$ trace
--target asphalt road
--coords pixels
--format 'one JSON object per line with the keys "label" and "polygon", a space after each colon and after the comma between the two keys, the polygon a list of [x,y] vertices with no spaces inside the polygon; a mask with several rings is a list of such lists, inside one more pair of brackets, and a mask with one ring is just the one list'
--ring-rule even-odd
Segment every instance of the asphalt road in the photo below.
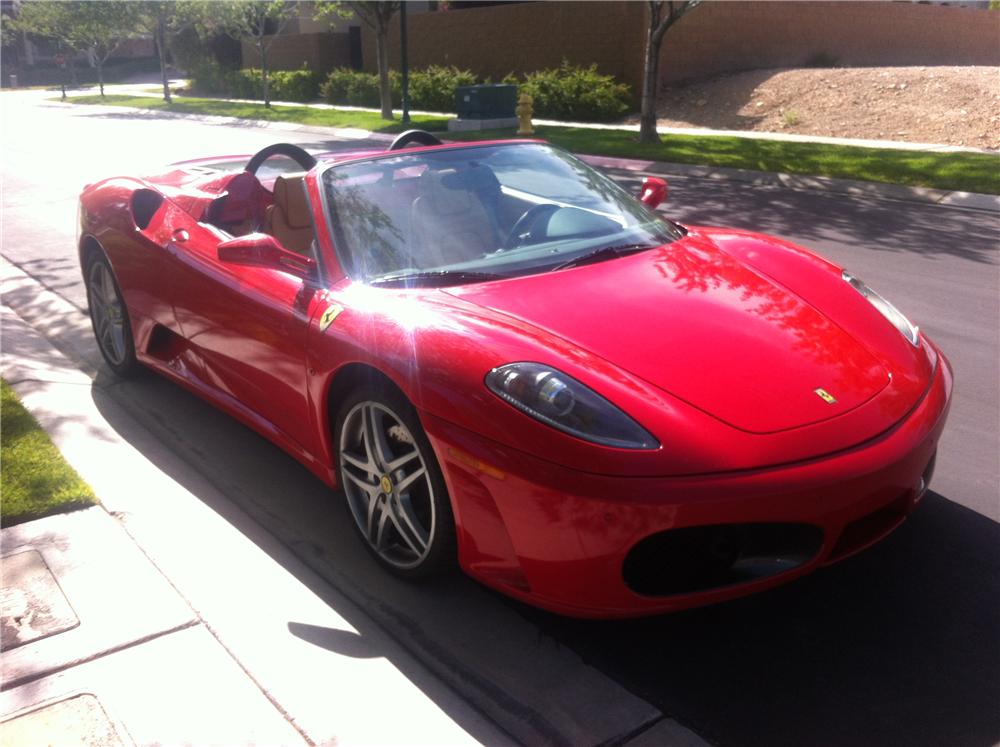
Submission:
{"label": "asphalt road", "polygon": [[[458,683],[476,677],[465,654],[434,645],[453,634],[456,619],[485,620],[490,629],[485,640],[466,630],[470,647],[521,635],[525,623],[717,745],[873,744],[990,745],[1000,742],[1000,524],[997,364],[1000,356],[1000,219],[995,215],[944,207],[679,177],[670,179],[671,197],[663,210],[682,222],[733,226],[773,233],[811,247],[844,264],[895,303],[943,347],[956,369],[956,393],[931,492],[921,507],[892,537],[861,555],[782,589],[715,607],[638,622],[596,623],[565,620],[507,601],[460,577],[421,591],[370,574],[370,563],[353,539],[342,506],[331,507],[330,493],[283,453],[157,376],[126,384],[107,383],[100,396],[112,396],[184,457],[192,471],[206,477],[335,584],[361,595],[375,589],[406,609],[407,625],[421,630],[408,638],[424,657],[436,657],[443,677],[454,669]],[[108,175],[142,173],[166,162],[203,155],[251,152],[279,139],[319,148],[344,147],[301,132],[191,122],[38,104],[42,96],[2,93],[2,255],[79,308],[86,308],[74,247],[75,199],[83,183]],[[638,175],[612,174],[634,190]],[[87,341],[71,339],[70,346],[86,350]],[[92,345],[83,356],[97,362]]]}

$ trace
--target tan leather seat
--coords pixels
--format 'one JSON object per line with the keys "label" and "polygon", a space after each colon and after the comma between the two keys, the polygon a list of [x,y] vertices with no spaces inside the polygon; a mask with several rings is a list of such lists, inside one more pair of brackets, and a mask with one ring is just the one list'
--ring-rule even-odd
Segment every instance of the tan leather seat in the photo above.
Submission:
{"label": "tan leather seat", "polygon": [[311,244],[315,237],[311,217],[311,209],[308,199],[303,174],[279,175],[274,183],[273,192],[274,203],[268,207],[266,215],[266,232],[276,237],[286,249],[305,255],[311,254]]}
{"label": "tan leather seat", "polygon": [[419,195],[412,203],[410,220],[414,246],[414,256],[423,268],[472,260],[497,249],[496,231],[485,206],[475,192],[462,186],[462,176],[453,169],[436,171],[429,170],[421,174],[418,189]]}

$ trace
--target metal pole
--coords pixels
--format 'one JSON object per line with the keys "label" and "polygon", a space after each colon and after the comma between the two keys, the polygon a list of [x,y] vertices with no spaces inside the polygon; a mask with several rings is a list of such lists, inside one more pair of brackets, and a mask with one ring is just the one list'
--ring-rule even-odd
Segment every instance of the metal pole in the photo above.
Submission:
{"label": "metal pole", "polygon": [[407,4],[406,0],[402,0],[400,4],[400,25],[401,47],[401,83],[402,105],[402,123],[407,124],[410,122],[409,106],[409,93],[408,88],[409,80],[409,76],[407,48]]}

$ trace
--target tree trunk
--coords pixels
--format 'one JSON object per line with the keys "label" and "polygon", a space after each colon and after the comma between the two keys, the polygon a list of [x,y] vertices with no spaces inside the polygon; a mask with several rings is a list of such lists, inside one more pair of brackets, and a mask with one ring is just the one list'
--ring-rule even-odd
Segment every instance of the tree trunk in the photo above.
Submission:
{"label": "tree trunk", "polygon": [[639,143],[659,143],[660,139],[656,130],[656,112],[659,65],[660,61],[660,52],[663,36],[657,36],[652,22],[648,30],[647,39],[641,105]]}
{"label": "tree trunk", "polygon": [[259,50],[261,62],[262,80],[264,107],[271,108],[269,85],[269,75],[267,55],[267,47],[262,41],[259,45]]}
{"label": "tree trunk", "polygon": [[389,64],[388,33],[387,24],[380,23],[376,31],[376,45],[381,111],[381,118],[387,120],[393,120],[393,115],[389,74]]}
{"label": "tree trunk", "polygon": [[169,104],[172,103],[172,99],[168,81],[166,55],[166,33],[165,24],[162,17],[158,22],[155,38],[156,45],[159,58],[164,101]]}
{"label": "tree trunk", "polygon": [[105,96],[104,86],[103,69],[103,61],[96,57],[96,66],[97,70],[100,94],[103,99]]}

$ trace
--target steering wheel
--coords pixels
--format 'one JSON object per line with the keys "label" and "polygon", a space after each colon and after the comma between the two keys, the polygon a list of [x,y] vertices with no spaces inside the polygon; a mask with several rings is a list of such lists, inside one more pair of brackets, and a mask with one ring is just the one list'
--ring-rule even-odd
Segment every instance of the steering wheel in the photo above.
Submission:
{"label": "steering wheel", "polygon": [[441,140],[435,136],[425,131],[417,129],[412,129],[402,133],[395,138],[387,150],[391,151],[405,148],[412,144],[425,145],[430,146],[443,144]]}
{"label": "steering wheel", "polygon": [[306,171],[310,170],[317,164],[317,159],[299,146],[289,143],[277,143],[264,148],[251,157],[246,166],[244,171],[254,174],[267,159],[275,155],[285,155],[294,161]]}
{"label": "steering wheel", "polygon": [[522,246],[528,238],[533,238],[534,227],[543,220],[549,217],[557,211],[563,208],[559,205],[548,203],[534,205],[519,217],[510,230],[501,247],[501,252]]}

